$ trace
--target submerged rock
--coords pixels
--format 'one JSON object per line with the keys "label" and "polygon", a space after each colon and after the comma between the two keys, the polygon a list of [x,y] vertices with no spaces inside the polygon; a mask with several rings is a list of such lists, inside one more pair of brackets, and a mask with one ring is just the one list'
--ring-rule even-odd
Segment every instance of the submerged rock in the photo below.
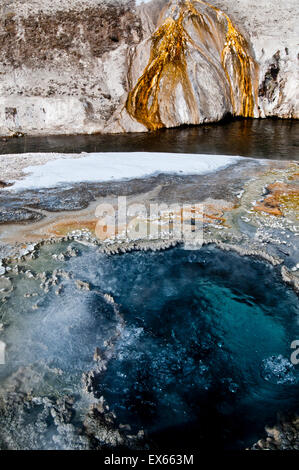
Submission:
{"label": "submerged rock", "polygon": [[262,364],[261,371],[262,375],[265,380],[275,384],[296,383],[296,378],[294,372],[294,367],[292,363],[281,355],[276,356],[272,356],[264,360]]}
{"label": "submerged rock", "polygon": [[290,416],[280,416],[278,423],[272,427],[268,426],[266,428],[267,437],[260,439],[257,443],[252,446],[251,450],[299,450],[299,415],[292,415]]}
{"label": "submerged rock", "polygon": [[11,282],[8,278],[4,277],[0,277],[0,299],[4,298],[5,297],[12,292],[13,288],[13,286]]}
{"label": "submerged rock", "polygon": [[87,282],[82,281],[80,280],[76,280],[75,282],[76,288],[80,290],[84,290],[89,291],[90,289],[90,284]]}

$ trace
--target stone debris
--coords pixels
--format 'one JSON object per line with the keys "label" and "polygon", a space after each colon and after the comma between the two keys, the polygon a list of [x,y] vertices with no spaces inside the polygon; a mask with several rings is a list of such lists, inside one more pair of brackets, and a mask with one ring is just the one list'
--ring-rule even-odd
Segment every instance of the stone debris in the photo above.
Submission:
{"label": "stone debris", "polygon": [[299,451],[299,415],[294,415],[292,416],[280,416],[277,424],[273,428],[267,427],[265,429],[268,437],[260,439],[257,443],[252,446],[252,450],[295,450]]}
{"label": "stone debris", "polygon": [[58,296],[63,292],[64,288],[63,284],[62,286],[61,284],[55,291],[55,295]]}
{"label": "stone debris", "polygon": [[37,304],[35,304],[32,306],[32,310],[38,310],[39,308],[39,304],[35,303]]}
{"label": "stone debris", "polygon": [[82,281],[80,280],[76,280],[75,282],[76,288],[80,290],[84,290],[89,291],[91,288],[89,283],[87,282]]}
{"label": "stone debris", "polygon": [[93,358],[95,362],[96,361],[97,362],[102,361],[101,353],[99,348],[97,347],[95,350]]}
{"label": "stone debris", "polygon": [[34,244],[29,244],[20,250],[19,256],[20,258],[23,257],[27,256],[28,254],[32,254],[35,250],[36,245]]}
{"label": "stone debris", "polygon": [[115,304],[114,298],[110,295],[108,294],[104,294],[104,297],[107,302],[111,304]]}
{"label": "stone debris", "polygon": [[25,276],[29,279],[35,279],[36,277],[36,275],[32,272],[30,270],[26,270],[28,271],[25,271]]}
{"label": "stone debris", "polygon": [[203,245],[215,244],[218,247],[225,251],[233,251],[237,252],[240,256],[251,256],[262,259],[270,263],[274,266],[282,264],[283,260],[277,257],[275,257],[264,251],[257,249],[255,250],[248,247],[232,244],[222,242],[216,239],[212,239],[208,240],[204,240]]}
{"label": "stone debris", "polygon": [[30,298],[38,296],[38,293],[34,293],[36,292],[32,293],[26,293],[24,294],[24,298]]}
{"label": "stone debris", "polygon": [[1,298],[3,302],[4,298],[6,302],[6,300],[13,290],[13,285],[9,278],[5,277],[0,277],[0,300]]}
{"label": "stone debris", "polygon": [[67,252],[70,257],[77,257],[79,254],[79,250],[78,250],[74,248],[70,245],[69,245],[67,249]]}
{"label": "stone debris", "polygon": [[281,271],[282,279],[288,284],[295,290],[295,292],[299,294],[299,278],[293,274],[290,270],[288,270],[286,266],[282,266]]}
{"label": "stone debris", "polygon": [[103,397],[101,397],[98,403],[91,405],[84,422],[84,430],[87,435],[88,436],[93,438],[95,447],[99,449],[104,445],[108,445],[110,447],[116,447],[120,446],[124,448],[139,449],[146,449],[147,447],[144,441],[144,434],[142,430],[136,435],[128,434],[131,430],[129,426],[117,426],[115,415],[107,410]]}

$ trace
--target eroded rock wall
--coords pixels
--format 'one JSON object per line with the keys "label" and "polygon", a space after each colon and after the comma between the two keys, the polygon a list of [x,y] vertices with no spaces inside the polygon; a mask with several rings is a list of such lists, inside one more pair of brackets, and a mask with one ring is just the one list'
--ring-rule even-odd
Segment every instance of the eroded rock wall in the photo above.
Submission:
{"label": "eroded rock wall", "polygon": [[0,22],[0,120],[1,134],[8,134],[19,131],[31,134],[90,133],[103,131],[107,123],[119,105],[121,97],[126,94],[127,53],[131,46],[139,43],[143,36],[141,22],[134,10],[134,2],[117,0],[101,2],[91,0],[83,2],[75,1],[52,2],[48,0],[42,2],[11,2],[4,10]]}
{"label": "eroded rock wall", "polygon": [[258,93],[258,105],[259,117],[274,116],[284,118],[299,118],[299,70],[298,66],[299,52],[298,42],[299,28],[299,13],[298,4],[292,0],[247,0],[230,1],[226,0],[214,0],[213,3],[227,13],[245,35],[251,45],[256,61],[259,65],[258,82],[259,86]]}
{"label": "eroded rock wall", "polygon": [[0,24],[0,135],[9,135],[19,132],[31,134],[57,134],[144,131],[157,128],[216,121],[228,113],[254,117],[277,116],[287,118],[298,118],[299,112],[297,53],[298,15],[293,0],[286,0],[282,3],[278,0],[211,0],[210,4],[201,1],[133,0],[45,0],[41,2],[34,0],[2,0]]}
{"label": "eroded rock wall", "polygon": [[[201,1],[181,0],[170,2],[161,15],[157,28],[151,38],[138,45],[134,52],[130,69],[130,82],[133,86],[129,93],[126,108],[128,113],[150,130],[165,127],[173,127],[182,124],[197,124],[221,119],[228,112],[237,116],[252,117],[257,116],[257,79],[258,67],[246,39],[238,30],[226,14],[211,4]],[[146,42],[150,42],[150,57],[143,72],[144,50],[148,49]]]}

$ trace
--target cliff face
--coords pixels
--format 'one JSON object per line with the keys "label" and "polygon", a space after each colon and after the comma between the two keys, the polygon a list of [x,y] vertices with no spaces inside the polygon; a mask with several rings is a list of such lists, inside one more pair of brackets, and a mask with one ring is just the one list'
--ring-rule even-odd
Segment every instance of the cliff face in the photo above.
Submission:
{"label": "cliff face", "polygon": [[0,136],[21,132],[31,134],[56,134],[143,131],[186,124],[217,121],[229,112],[236,115],[255,117],[275,116],[298,118],[299,110],[296,37],[298,23],[293,1],[268,0],[211,0],[211,3],[189,0],[136,0],[45,0],[41,3],[35,0],[2,0],[0,24]]}
{"label": "cliff face", "polygon": [[227,112],[246,117],[257,115],[256,103],[257,91],[257,66],[246,40],[227,15],[213,5],[200,1],[183,0],[171,2],[161,15],[158,26],[150,40],[150,55],[149,60],[143,72],[141,71],[144,53],[144,42],[137,47],[132,59],[130,83],[135,84],[129,93],[126,108],[128,113],[148,128],[153,129],[191,123],[196,124],[206,121],[214,121],[220,119]]}

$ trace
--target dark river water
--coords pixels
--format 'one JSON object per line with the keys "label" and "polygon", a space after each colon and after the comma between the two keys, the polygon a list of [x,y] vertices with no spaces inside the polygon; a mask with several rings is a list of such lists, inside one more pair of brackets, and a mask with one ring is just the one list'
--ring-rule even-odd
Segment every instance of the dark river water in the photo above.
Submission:
{"label": "dark river water", "polygon": [[299,122],[294,120],[284,120],[274,119],[250,120],[228,120],[215,124],[185,127],[158,131],[149,133],[133,133],[127,134],[105,135],[55,136],[11,138],[6,142],[0,141],[0,154],[13,153],[40,152],[62,152],[67,153],[90,152],[109,152],[114,151],[118,152],[139,151],[189,153],[222,154],[281,160],[299,160]]}

